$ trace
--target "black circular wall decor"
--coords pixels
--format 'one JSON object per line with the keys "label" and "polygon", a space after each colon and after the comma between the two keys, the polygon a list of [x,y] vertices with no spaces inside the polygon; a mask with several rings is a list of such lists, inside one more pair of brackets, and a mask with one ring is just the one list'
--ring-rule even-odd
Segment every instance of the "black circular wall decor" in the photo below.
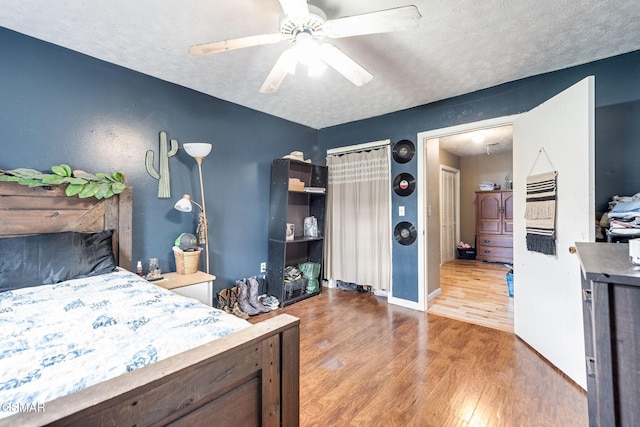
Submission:
{"label": "black circular wall decor", "polygon": [[415,186],[415,178],[411,174],[405,173],[401,173],[395,177],[393,184],[393,188],[396,193],[401,196],[407,196],[413,193]]}
{"label": "black circular wall decor", "polygon": [[415,241],[417,236],[417,232],[413,224],[405,221],[397,224],[394,230],[394,237],[397,242],[403,245],[411,245]]}
{"label": "black circular wall decor", "polygon": [[393,149],[393,157],[396,162],[401,163],[406,163],[410,161],[413,157],[415,153],[415,146],[411,141],[407,140],[402,140],[394,144]]}

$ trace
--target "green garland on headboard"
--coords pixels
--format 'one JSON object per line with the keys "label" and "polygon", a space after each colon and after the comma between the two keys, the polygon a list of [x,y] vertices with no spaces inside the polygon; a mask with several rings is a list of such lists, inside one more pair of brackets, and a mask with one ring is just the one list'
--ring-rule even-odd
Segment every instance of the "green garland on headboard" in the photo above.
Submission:
{"label": "green garland on headboard", "polygon": [[65,164],[60,164],[51,168],[52,173],[43,173],[34,169],[20,168],[4,171],[0,169],[0,181],[14,182],[31,187],[55,185],[68,184],[65,191],[67,196],[72,196],[77,195],[81,198],[85,198],[94,197],[98,199],[108,198],[121,193],[126,189],[125,178],[123,174],[119,172],[115,172],[111,174],[99,173],[92,174],[79,170],[72,171],[71,167]]}

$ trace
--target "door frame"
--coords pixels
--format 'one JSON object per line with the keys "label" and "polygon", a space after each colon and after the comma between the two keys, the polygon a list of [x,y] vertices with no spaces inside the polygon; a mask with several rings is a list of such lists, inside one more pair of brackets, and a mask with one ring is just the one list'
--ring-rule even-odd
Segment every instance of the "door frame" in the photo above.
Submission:
{"label": "door frame", "polygon": [[[445,171],[454,174],[454,194],[455,224],[456,225],[454,242],[456,243],[460,241],[460,170],[451,166],[440,164],[440,180],[439,184],[440,192],[439,196],[440,200],[440,228],[442,231],[443,204],[442,201],[442,190],[443,186],[442,175]],[[442,243],[441,244],[440,260],[442,265]],[[442,241],[442,233],[440,236],[440,241]],[[455,250],[454,252],[454,259],[455,257]]]}
{"label": "door frame", "polygon": [[[514,121],[524,113],[522,113],[463,124],[421,132],[417,134],[417,146],[416,150],[418,165],[417,173],[423,182],[422,190],[418,192],[418,204],[417,208],[418,218],[418,284],[418,300],[417,305],[423,311],[427,311],[428,300],[440,294],[440,281],[439,276],[440,254],[437,254],[437,264],[433,264],[433,259],[436,255],[427,250],[429,238],[427,231],[427,223],[429,219],[429,203],[431,199],[426,191],[427,185],[426,163],[427,159],[427,141],[450,135],[503,126],[512,125]],[[429,271],[428,264],[439,266],[436,271]],[[431,236],[440,240],[440,230],[437,236]],[[429,293],[430,283],[433,290]],[[427,277],[431,277],[431,283]]]}

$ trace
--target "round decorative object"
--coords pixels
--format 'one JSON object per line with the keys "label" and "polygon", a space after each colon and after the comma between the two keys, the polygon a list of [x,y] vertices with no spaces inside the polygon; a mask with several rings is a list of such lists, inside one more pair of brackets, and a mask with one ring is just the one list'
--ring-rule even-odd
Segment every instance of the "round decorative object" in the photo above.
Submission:
{"label": "round decorative object", "polygon": [[183,233],[178,236],[179,237],[175,240],[174,245],[179,247],[183,251],[194,251],[198,250],[198,243],[197,239],[193,234],[187,233]]}
{"label": "round decorative object", "polygon": [[417,232],[413,224],[405,221],[397,224],[394,230],[394,237],[397,242],[403,245],[411,245],[415,241],[417,236]]}
{"label": "round decorative object", "polygon": [[413,157],[415,153],[415,146],[411,141],[407,140],[402,140],[394,144],[393,149],[393,157],[396,162],[401,163],[406,163],[410,161]]}
{"label": "round decorative object", "polygon": [[401,196],[407,196],[413,193],[415,186],[415,178],[411,174],[405,173],[401,173],[395,177],[393,184],[393,188],[396,193]]}

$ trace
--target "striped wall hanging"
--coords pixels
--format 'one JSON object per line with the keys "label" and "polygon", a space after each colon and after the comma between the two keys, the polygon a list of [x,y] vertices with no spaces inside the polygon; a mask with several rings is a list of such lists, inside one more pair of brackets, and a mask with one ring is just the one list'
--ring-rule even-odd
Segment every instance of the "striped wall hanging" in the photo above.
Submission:
{"label": "striped wall hanging", "polygon": [[557,188],[557,171],[553,171],[541,174],[528,176],[526,189],[527,193],[525,214],[526,226],[526,242],[527,250],[538,252],[549,255],[556,255],[556,230],[555,226],[556,210]]}

